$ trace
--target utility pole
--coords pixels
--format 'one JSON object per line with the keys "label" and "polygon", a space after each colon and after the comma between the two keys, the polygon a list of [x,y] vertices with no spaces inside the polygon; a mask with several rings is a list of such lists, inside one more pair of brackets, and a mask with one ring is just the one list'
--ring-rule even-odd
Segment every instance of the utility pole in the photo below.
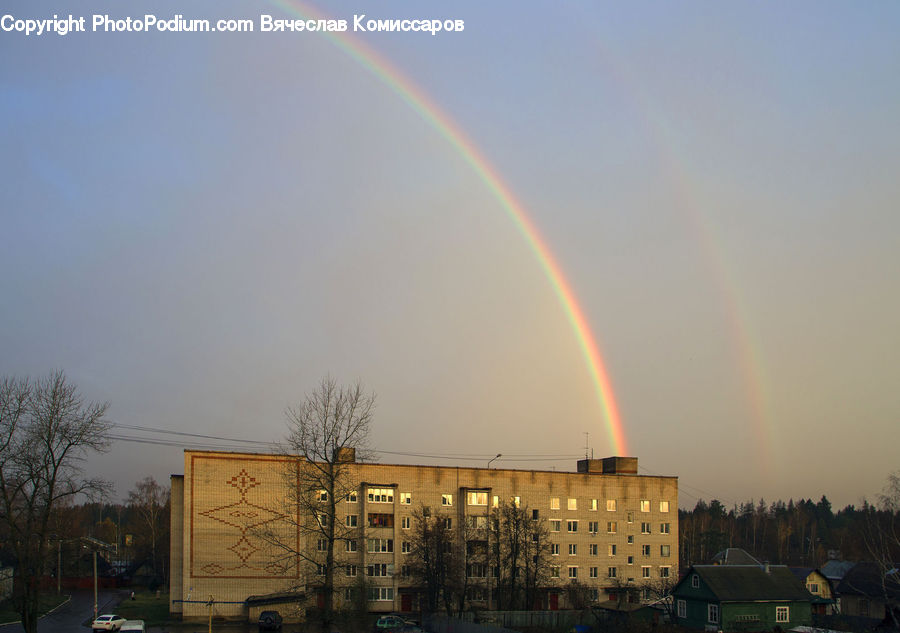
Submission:
{"label": "utility pole", "polygon": [[209,633],[212,633],[212,611],[214,602],[214,598],[211,593],[208,601],[209,615],[209,620],[208,629]]}
{"label": "utility pole", "polygon": [[93,569],[94,591],[94,620],[96,620],[99,614],[98,609],[98,585],[97,562],[97,551],[95,548],[93,551]]}
{"label": "utility pole", "polygon": [[61,544],[62,540],[60,538],[58,541],[58,557],[57,580],[57,592],[59,596],[61,593]]}

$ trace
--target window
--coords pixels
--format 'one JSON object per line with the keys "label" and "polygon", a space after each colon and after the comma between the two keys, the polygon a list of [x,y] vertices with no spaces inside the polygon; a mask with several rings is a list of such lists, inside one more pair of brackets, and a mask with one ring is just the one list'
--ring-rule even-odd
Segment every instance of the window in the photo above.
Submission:
{"label": "window", "polygon": [[487,506],[488,500],[488,493],[483,491],[470,491],[468,494],[468,505],[479,506]]}
{"label": "window", "polygon": [[571,579],[577,579],[578,575],[578,567],[576,566],[569,566],[568,569],[568,577]]}
{"label": "window", "polygon": [[589,551],[590,555],[595,556],[599,555],[598,554],[598,545],[595,543],[593,543],[589,545]]}
{"label": "window", "polygon": [[641,546],[642,554],[645,557],[649,557],[651,554],[651,546],[648,544]]}
{"label": "window", "polygon": [[560,508],[560,499],[558,498],[550,498],[550,509],[553,510],[559,510]]}
{"label": "window", "polygon": [[567,503],[567,507],[569,511],[573,511],[577,510],[577,499],[575,498],[568,498]]}
{"label": "window", "polygon": [[444,517],[443,521],[444,527],[444,528],[448,530],[452,529],[452,518],[450,517]]}
{"label": "window", "polygon": [[511,498],[511,502],[516,508],[520,507],[520,497],[518,496],[514,496],[512,497]]}
{"label": "window", "polygon": [[609,567],[608,570],[607,577],[610,578],[616,578],[617,576],[617,568],[615,567]]}
{"label": "window", "polygon": [[411,551],[411,543],[406,541],[402,541],[401,544],[401,553],[405,554],[409,554]]}
{"label": "window", "polygon": [[321,502],[327,502],[328,500],[328,494],[327,490],[319,490],[317,493],[317,500]]}
{"label": "window", "polygon": [[806,586],[808,586],[808,591],[813,594],[818,594],[819,592],[819,588],[818,583],[810,583]]}
{"label": "window", "polygon": [[442,506],[452,506],[453,504],[453,495],[451,494],[442,494]]}
{"label": "window", "polygon": [[708,604],[708,622],[710,623],[717,624],[719,621],[719,608],[717,604]]}
{"label": "window", "polygon": [[568,520],[567,523],[567,531],[570,533],[576,533],[578,530],[578,520]]}
{"label": "window", "polygon": [[367,576],[372,577],[389,577],[393,575],[393,565],[381,563],[382,564],[371,564],[367,565],[366,570]]}
{"label": "window", "polygon": [[632,545],[634,544],[634,536],[632,535],[628,535],[627,538],[627,544]]}
{"label": "window", "polygon": [[368,539],[368,553],[386,553],[393,552],[393,539],[386,539],[375,538],[371,539]]}
{"label": "window", "polygon": [[659,504],[659,511],[662,513],[668,513],[669,511],[669,501],[660,501]]}
{"label": "window", "polygon": [[659,569],[659,574],[660,578],[669,578],[670,576],[670,567],[668,566],[661,566]]}
{"label": "window", "polygon": [[401,520],[401,528],[404,529],[410,529],[411,525],[411,518],[409,517],[402,517]]}
{"label": "window", "polygon": [[394,597],[394,591],[393,587],[370,587],[368,590],[368,597],[369,601],[393,601]]}
{"label": "window", "polygon": [[369,513],[368,516],[368,527],[379,527],[390,528],[394,526],[394,514]]}
{"label": "window", "polygon": [[532,519],[534,520],[538,520],[539,518],[539,510],[535,508],[535,509],[532,510]]}
{"label": "window", "polygon": [[318,539],[317,544],[317,551],[322,552],[327,551],[327,547],[328,543],[327,539]]}
{"label": "window", "polygon": [[691,584],[692,588],[698,588],[700,587],[700,583],[699,578],[697,575],[693,575],[691,580]]}
{"label": "window", "polygon": [[597,511],[598,507],[598,500],[596,499],[591,499],[591,503],[590,510],[593,511]]}
{"label": "window", "polygon": [[651,532],[651,524],[648,522],[642,522],[641,525],[641,533],[644,534],[650,534]]}
{"label": "window", "polygon": [[393,489],[385,488],[370,488],[367,493],[369,503],[393,503]]}
{"label": "window", "polygon": [[499,507],[499,497],[498,495],[494,495],[492,499],[492,507],[496,508]]}
{"label": "window", "polygon": [[588,531],[593,534],[596,534],[599,530],[599,522],[595,521],[591,521],[590,523],[589,521],[589,526]]}
{"label": "window", "polygon": [[661,545],[660,548],[660,556],[663,557],[669,557],[670,555],[670,545]]}
{"label": "window", "polygon": [[327,514],[321,513],[317,515],[317,520],[320,526],[325,527],[329,526],[328,525],[328,520],[329,518]]}
{"label": "window", "polygon": [[776,606],[776,623],[785,623],[789,622],[789,606]]}
{"label": "window", "polygon": [[616,500],[614,499],[610,499],[606,500],[606,510],[610,512],[612,512],[616,511]]}
{"label": "window", "polygon": [[650,578],[650,574],[651,568],[650,566],[642,566],[641,570],[642,572],[642,578]]}
{"label": "window", "polygon": [[686,618],[687,616],[686,601],[681,599],[677,600],[677,616],[680,618]]}
{"label": "window", "polygon": [[484,516],[466,516],[466,523],[467,527],[474,529],[486,529],[487,525],[488,517]]}
{"label": "window", "polygon": [[551,555],[559,556],[559,544],[554,543],[550,543],[550,551]]}
{"label": "window", "polygon": [[405,493],[400,493],[400,504],[405,505],[411,505],[411,493],[407,492],[403,492]]}
{"label": "window", "polygon": [[561,520],[556,519],[554,520],[550,520],[550,531],[553,532],[559,532],[561,527]]}
{"label": "window", "polygon": [[410,565],[402,565],[401,568],[401,576],[404,577],[409,577],[411,574],[411,569]]}
{"label": "window", "polygon": [[346,515],[346,527],[358,527],[358,515]]}
{"label": "window", "polygon": [[589,574],[590,578],[598,578],[598,567],[590,567],[589,570]]}
{"label": "window", "polygon": [[607,532],[610,533],[616,533],[617,531],[617,522],[613,521],[607,523]]}
{"label": "window", "polygon": [[611,556],[615,556],[616,554],[616,544],[609,544],[608,547],[608,555]]}
{"label": "window", "polygon": [[483,564],[474,563],[467,566],[466,573],[467,577],[480,578],[485,578],[487,575],[487,566]]}
{"label": "window", "polygon": [[553,578],[559,578],[560,576],[560,567],[558,566],[551,566],[550,569],[550,577]]}
{"label": "window", "polygon": [[345,572],[346,576],[351,577],[355,577],[357,574],[357,566],[354,564],[349,564],[345,566]]}
{"label": "window", "polygon": [[317,564],[316,567],[316,575],[319,576],[325,576],[326,574],[326,565],[324,564]]}
{"label": "window", "polygon": [[358,549],[358,542],[355,540],[346,540],[346,544],[345,548],[347,552],[356,552]]}
{"label": "window", "polygon": [[356,503],[358,499],[357,497],[357,493],[356,491],[352,491],[347,494],[346,501],[349,503]]}
{"label": "window", "polygon": [[660,526],[660,533],[663,534],[669,534],[670,532],[670,523],[661,523]]}
{"label": "window", "polygon": [[650,500],[641,500],[640,503],[640,511],[643,513],[650,512]]}
{"label": "window", "polygon": [[630,511],[626,513],[626,520],[629,524],[634,522],[634,511]]}
{"label": "window", "polygon": [[630,556],[627,556],[627,564],[629,565],[633,565],[634,561],[634,557],[632,555],[628,555]]}
{"label": "window", "polygon": [[568,552],[570,556],[575,555],[577,555],[577,544],[569,544],[568,547]]}

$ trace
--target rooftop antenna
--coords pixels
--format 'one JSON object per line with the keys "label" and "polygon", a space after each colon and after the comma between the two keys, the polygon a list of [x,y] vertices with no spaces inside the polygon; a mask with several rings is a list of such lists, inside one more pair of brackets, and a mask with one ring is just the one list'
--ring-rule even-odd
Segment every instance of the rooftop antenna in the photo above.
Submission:
{"label": "rooftop antenna", "polygon": [[584,432],[585,438],[585,458],[587,461],[589,454],[589,434],[588,432]]}

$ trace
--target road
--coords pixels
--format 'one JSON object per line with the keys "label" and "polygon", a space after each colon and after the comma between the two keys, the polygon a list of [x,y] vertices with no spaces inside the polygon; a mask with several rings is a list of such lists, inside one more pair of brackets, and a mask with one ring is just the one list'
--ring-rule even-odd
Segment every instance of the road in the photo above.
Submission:
{"label": "road", "polygon": [[[74,591],[71,600],[51,614],[40,619],[37,633],[88,633],[90,629],[83,625],[93,618],[93,591]],[[98,598],[100,613],[104,613],[118,605],[125,594],[118,591],[105,590],[99,593]],[[0,626],[0,633],[18,633],[24,630],[20,623]]]}

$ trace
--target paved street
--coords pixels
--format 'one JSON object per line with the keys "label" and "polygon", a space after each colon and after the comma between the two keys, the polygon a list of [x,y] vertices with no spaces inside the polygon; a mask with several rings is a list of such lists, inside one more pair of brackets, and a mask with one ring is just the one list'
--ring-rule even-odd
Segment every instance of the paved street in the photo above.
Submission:
{"label": "paved street", "polygon": [[[40,620],[38,629],[39,633],[85,633],[90,630],[83,625],[93,617],[93,591],[77,591],[72,593],[72,599],[56,611]],[[99,592],[98,601],[101,614],[117,605],[125,594],[120,592],[107,590]],[[18,623],[0,627],[0,633],[16,633],[23,631],[23,627]]]}

